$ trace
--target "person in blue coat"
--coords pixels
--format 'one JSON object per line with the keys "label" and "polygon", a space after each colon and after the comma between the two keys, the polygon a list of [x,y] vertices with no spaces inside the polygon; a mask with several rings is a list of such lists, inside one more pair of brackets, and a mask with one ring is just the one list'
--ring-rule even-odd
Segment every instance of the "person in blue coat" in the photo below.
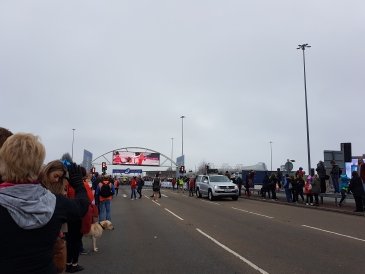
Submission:
{"label": "person in blue coat", "polygon": [[338,205],[339,206],[341,207],[343,202],[346,198],[346,194],[348,193],[348,188],[350,179],[348,178],[346,174],[342,174],[340,177],[340,181],[339,186],[341,195],[341,199]]}

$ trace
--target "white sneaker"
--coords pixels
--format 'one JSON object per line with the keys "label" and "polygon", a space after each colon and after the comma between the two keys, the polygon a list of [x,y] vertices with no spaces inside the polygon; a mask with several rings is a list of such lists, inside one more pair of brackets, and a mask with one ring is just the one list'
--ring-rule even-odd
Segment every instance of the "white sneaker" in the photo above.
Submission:
{"label": "white sneaker", "polygon": [[306,205],[309,205],[307,202]]}

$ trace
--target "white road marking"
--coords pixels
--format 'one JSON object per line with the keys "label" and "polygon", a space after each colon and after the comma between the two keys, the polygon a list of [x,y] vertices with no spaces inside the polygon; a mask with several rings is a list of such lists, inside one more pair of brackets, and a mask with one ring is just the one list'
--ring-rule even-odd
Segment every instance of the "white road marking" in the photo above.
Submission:
{"label": "white road marking", "polygon": [[365,242],[365,240],[363,239],[358,238],[350,236],[343,234],[338,233],[326,230],[314,227],[305,225],[301,225],[304,227],[310,228],[316,230],[317,230],[328,233],[333,234],[344,237],[356,240]]}
{"label": "white road marking", "polygon": [[260,214],[253,212],[252,212],[245,210],[233,207],[231,208],[237,210],[238,210],[243,212],[251,214],[256,215],[267,218],[272,219],[275,217],[271,217],[266,215]]}
{"label": "white road marking", "polygon": [[244,262],[254,269],[258,271],[263,274],[268,274],[268,272],[267,272],[256,265],[247,259],[237,253],[221,243],[212,237],[202,231],[198,228],[196,228],[197,231],[209,239],[222,248],[232,254],[237,257]]}
{"label": "white road marking", "polygon": [[159,206],[162,206],[160,204],[153,200],[151,201],[153,202]]}
{"label": "white road marking", "polygon": [[180,217],[176,214],[166,208],[164,209],[169,212],[169,213],[173,215],[177,218],[183,221],[184,219]]}
{"label": "white road marking", "polygon": [[211,204],[220,205],[219,203],[213,202],[208,200],[200,199],[202,202],[211,203]]}
{"label": "white road marking", "polygon": [[161,194],[162,197],[164,197],[168,198],[168,196],[164,194]]}
{"label": "white road marking", "polygon": [[144,196],[145,198],[150,199],[150,197],[145,195]]}

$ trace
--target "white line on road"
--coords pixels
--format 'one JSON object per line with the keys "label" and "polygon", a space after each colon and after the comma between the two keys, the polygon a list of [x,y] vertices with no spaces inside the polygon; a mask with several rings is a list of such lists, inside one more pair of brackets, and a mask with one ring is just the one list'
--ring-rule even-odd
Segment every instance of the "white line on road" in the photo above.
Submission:
{"label": "white line on road", "polygon": [[159,206],[162,206],[160,204],[153,200],[151,201],[153,202]]}
{"label": "white line on road", "polygon": [[145,195],[144,196],[145,198],[150,199],[150,197]]}
{"label": "white line on road", "polygon": [[202,199],[200,199],[202,202],[211,203],[211,204],[220,205],[219,203],[209,201]]}
{"label": "white line on road", "polygon": [[358,238],[350,236],[343,234],[338,233],[326,230],[314,227],[305,225],[301,225],[304,227],[310,228],[316,230],[317,230],[328,233],[333,234],[344,237],[356,240],[365,242],[365,240],[363,239]]}
{"label": "white line on road", "polygon": [[164,194],[161,194],[162,197],[164,197],[168,198],[168,196]]}
{"label": "white line on road", "polygon": [[230,253],[237,257],[244,262],[254,269],[264,274],[268,274],[268,272],[267,272],[256,265],[247,259],[237,253],[221,243],[212,237],[202,231],[198,228],[196,228],[197,231],[212,241],[216,244],[224,249]]}
{"label": "white line on road", "polygon": [[176,214],[166,208],[164,209],[169,212],[169,213],[173,215],[177,218],[183,221],[184,219],[180,217]]}
{"label": "white line on road", "polygon": [[252,212],[245,210],[233,207],[231,208],[237,210],[238,210],[243,212],[256,215],[267,218],[272,219],[275,217],[271,217],[266,215],[260,214],[253,212]]}

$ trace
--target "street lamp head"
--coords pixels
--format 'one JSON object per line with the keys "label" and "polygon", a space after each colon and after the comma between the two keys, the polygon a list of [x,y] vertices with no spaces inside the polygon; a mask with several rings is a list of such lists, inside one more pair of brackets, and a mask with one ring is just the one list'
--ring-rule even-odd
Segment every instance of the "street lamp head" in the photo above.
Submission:
{"label": "street lamp head", "polygon": [[298,48],[296,49],[302,49],[304,51],[306,47],[310,48],[311,46],[306,43],[307,44],[298,45]]}
{"label": "street lamp head", "polygon": [[182,119],[186,117],[183,115],[179,118],[183,118]]}

